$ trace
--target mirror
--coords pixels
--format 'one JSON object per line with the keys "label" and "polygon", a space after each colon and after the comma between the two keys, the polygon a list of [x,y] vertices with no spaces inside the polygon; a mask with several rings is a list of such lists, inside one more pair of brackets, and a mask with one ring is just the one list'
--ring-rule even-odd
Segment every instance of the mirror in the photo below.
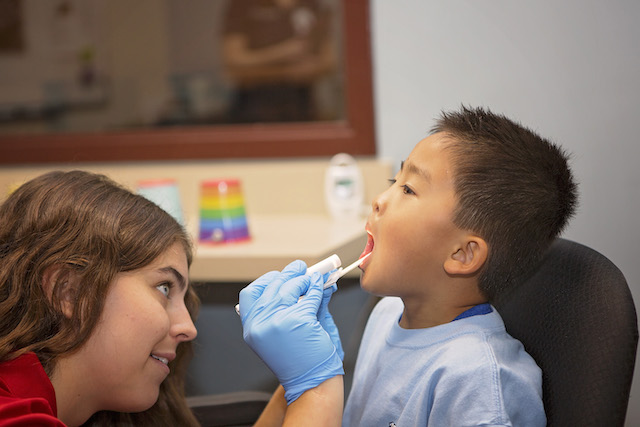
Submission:
{"label": "mirror", "polygon": [[[9,11],[0,26],[0,69],[4,69],[0,93],[0,163],[70,162],[328,156],[342,151],[355,155],[375,155],[371,84],[368,0],[199,0],[186,3],[175,0],[130,2],[126,0],[59,0],[43,3],[33,0],[0,0],[0,10]],[[274,2],[287,9],[286,19],[273,13]],[[270,37],[286,46],[278,51],[268,41]],[[267,23],[281,19],[275,30],[265,30]],[[257,50],[263,47],[262,56],[248,54]],[[271,63],[265,60],[270,46]]]}

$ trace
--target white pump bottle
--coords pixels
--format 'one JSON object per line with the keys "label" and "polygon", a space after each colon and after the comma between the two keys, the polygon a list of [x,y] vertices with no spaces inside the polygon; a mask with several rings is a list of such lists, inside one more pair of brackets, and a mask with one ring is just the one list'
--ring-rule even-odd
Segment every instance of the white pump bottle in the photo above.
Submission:
{"label": "white pump bottle", "polygon": [[325,174],[325,198],[328,210],[332,217],[336,219],[356,218],[362,213],[362,205],[364,197],[363,176],[354,158],[348,154],[340,153],[332,157],[330,164]]}

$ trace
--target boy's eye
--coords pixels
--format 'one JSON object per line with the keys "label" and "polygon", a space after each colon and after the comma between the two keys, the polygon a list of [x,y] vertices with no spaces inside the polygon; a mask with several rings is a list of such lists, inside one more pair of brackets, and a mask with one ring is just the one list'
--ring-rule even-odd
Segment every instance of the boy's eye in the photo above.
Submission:
{"label": "boy's eye", "polygon": [[[415,193],[407,184],[401,186],[402,189],[404,194],[408,194],[411,195],[415,194]],[[390,184],[390,186],[392,186],[397,183],[397,181],[394,177],[393,179],[388,179],[388,181]]]}
{"label": "boy's eye", "polygon": [[161,292],[168,298],[170,296],[170,292],[172,287],[172,284],[170,283],[163,283],[159,285],[156,288]]}
{"label": "boy's eye", "polygon": [[408,185],[404,185],[402,186],[403,190],[403,193],[406,194],[415,194],[415,193]]}

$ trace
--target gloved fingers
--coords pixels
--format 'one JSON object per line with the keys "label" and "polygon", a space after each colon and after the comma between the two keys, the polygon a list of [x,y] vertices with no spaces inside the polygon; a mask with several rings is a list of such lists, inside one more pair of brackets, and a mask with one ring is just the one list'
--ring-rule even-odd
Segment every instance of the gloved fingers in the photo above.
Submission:
{"label": "gloved fingers", "polygon": [[323,277],[323,283],[326,283],[329,278],[333,273],[337,271],[337,269],[334,269],[329,272],[324,274]]}
{"label": "gloved fingers", "polygon": [[285,267],[282,271],[283,274],[292,275],[293,275],[293,277],[303,274],[305,274],[307,268],[306,263],[300,260],[294,260]]}
{"label": "gloved fingers", "polygon": [[326,308],[327,308],[332,296],[337,290],[337,286],[335,283],[331,286],[330,286],[323,291],[323,298],[320,309],[322,310]]}
{"label": "gloved fingers", "polygon": [[334,345],[341,360],[344,360],[344,352],[342,347],[338,329],[330,312],[328,306],[333,294],[338,288],[335,284],[328,288],[324,289],[323,298],[318,313],[318,319],[322,327],[329,335]]}
{"label": "gloved fingers", "polygon": [[332,341],[341,360],[345,359],[344,358],[344,351],[341,342],[338,328],[334,321],[333,317],[331,315],[328,310],[327,310],[325,315],[319,320],[321,326],[329,335]]}
{"label": "gloved fingers", "polygon": [[[290,270],[292,277],[282,283],[287,274],[279,273],[273,277],[270,284],[263,288],[264,292],[257,298],[242,319],[244,340],[255,353],[269,366],[285,389],[285,396],[289,403],[306,390],[314,387],[328,378],[345,373],[335,343],[339,343],[339,337],[333,336],[324,329],[317,318],[318,309],[324,297],[323,278],[319,273],[309,276],[296,276],[298,269],[294,264]],[[331,330],[338,334],[335,326]],[[298,300],[303,293],[305,298]]]}
{"label": "gloved fingers", "polygon": [[323,290],[323,294],[322,301],[319,308],[317,316],[320,321],[326,316],[331,314],[328,314],[328,305],[331,299],[332,294],[337,290],[337,285],[335,284]]}
{"label": "gloved fingers", "polygon": [[334,283],[332,285],[324,289],[324,296],[330,298],[337,290],[337,285],[338,284]]}
{"label": "gloved fingers", "polygon": [[251,283],[240,291],[239,297],[240,315],[244,316],[255,303],[262,295],[265,289],[275,278],[282,273],[275,271],[266,273]]}
{"label": "gloved fingers", "polygon": [[291,306],[297,303],[301,296],[306,294],[315,276],[320,274],[314,272],[314,276],[298,276],[291,279],[286,282],[279,288],[278,293],[274,298],[278,298],[280,303],[287,306]]}
{"label": "gloved fingers", "polygon": [[306,264],[300,260],[295,260],[286,266],[280,273],[278,277],[274,278],[264,291],[263,295],[266,300],[271,300],[275,298],[283,284],[296,277],[303,275],[306,271]]}
{"label": "gloved fingers", "polygon": [[323,298],[323,289],[324,281],[322,276],[318,273],[314,273],[311,277],[310,284],[303,299],[298,302],[300,309],[313,314],[314,318],[316,318]]}

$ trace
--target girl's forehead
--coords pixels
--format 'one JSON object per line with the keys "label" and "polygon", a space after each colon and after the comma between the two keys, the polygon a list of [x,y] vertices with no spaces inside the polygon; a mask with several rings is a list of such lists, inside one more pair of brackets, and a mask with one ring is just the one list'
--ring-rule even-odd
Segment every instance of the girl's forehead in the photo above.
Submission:
{"label": "girl's forehead", "polygon": [[156,258],[150,262],[147,266],[141,268],[141,270],[154,271],[169,271],[169,269],[173,269],[186,278],[188,274],[188,267],[187,254],[182,244],[178,243],[174,243]]}

